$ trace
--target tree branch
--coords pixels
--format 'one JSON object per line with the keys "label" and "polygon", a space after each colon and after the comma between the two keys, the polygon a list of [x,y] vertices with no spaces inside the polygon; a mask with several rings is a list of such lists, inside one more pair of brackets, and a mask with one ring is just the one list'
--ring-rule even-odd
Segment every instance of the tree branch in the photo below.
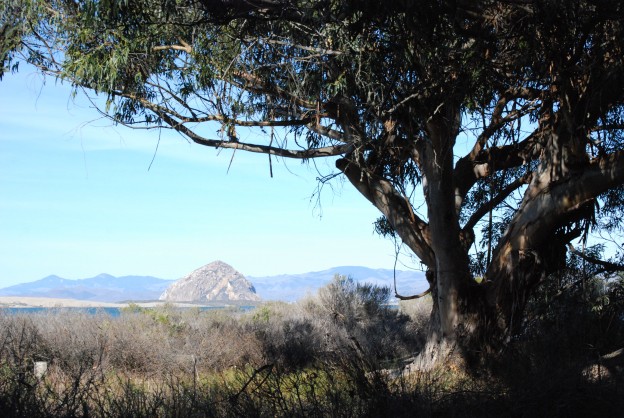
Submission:
{"label": "tree branch", "polygon": [[294,150],[258,144],[251,144],[233,141],[209,139],[202,137],[166,114],[158,114],[171,128],[179,132],[190,139],[194,142],[201,145],[216,148],[224,148],[278,156],[286,158],[299,159],[304,159],[325,157],[343,155],[353,150],[353,146],[349,144],[299,150]]}
{"label": "tree branch", "polygon": [[283,46],[303,50],[309,52],[313,52],[318,54],[314,56],[341,55],[345,52],[328,49],[301,45],[300,45],[268,38],[260,38],[259,40],[268,44]]}
{"label": "tree branch", "polygon": [[492,174],[493,166],[497,170],[509,169],[518,167],[532,160],[538,153],[541,147],[536,139],[544,133],[537,130],[523,140],[516,144],[511,144],[498,147],[491,147],[474,155],[471,153],[459,160],[456,165],[453,174],[457,196],[463,200],[468,192],[479,179],[486,177]]}
{"label": "tree branch", "polygon": [[[508,89],[502,93],[497,103],[492,110],[489,124],[481,133],[467,157],[473,159],[481,152],[492,135],[498,131],[506,124],[510,123],[519,119],[536,109],[536,104],[541,93],[539,90],[531,89],[527,87],[513,88]],[[529,100],[520,109],[507,112],[507,114],[503,116],[504,111],[508,104],[519,99]]]}
{"label": "tree branch", "polygon": [[430,268],[435,268],[435,256],[431,248],[428,224],[421,219],[414,213],[408,199],[394,188],[390,182],[380,177],[375,176],[362,170],[356,163],[345,158],[336,161],[337,168],[342,171],[359,192],[371,202],[385,217],[402,240],[417,256],[422,262]]}
{"label": "tree branch", "polygon": [[[624,184],[624,151],[620,151],[594,159],[575,175],[554,183],[550,181],[549,172],[542,173],[539,177],[535,173],[519,208],[516,212],[499,242],[486,275],[489,281],[499,276],[499,273],[515,268],[512,259],[520,254],[533,254],[536,262],[541,262],[541,251],[552,251],[554,243],[550,242],[556,229],[562,226],[561,221],[611,188]],[[503,274],[500,277],[510,281],[513,277]],[[499,284],[499,289],[504,288],[505,284]]]}
{"label": "tree branch", "polygon": [[611,272],[624,271],[624,265],[610,262],[598,259],[578,250],[570,243],[568,243],[568,248],[571,253],[576,255],[584,260],[597,265],[602,266],[604,271]]}
{"label": "tree branch", "polygon": [[414,295],[407,296],[403,296],[396,292],[396,289],[395,292],[395,297],[400,300],[412,300],[421,298],[431,293],[431,288],[428,288],[427,290],[418,294]]}
{"label": "tree branch", "polygon": [[[194,116],[192,117],[185,116],[168,107],[161,106],[143,98],[127,93],[119,92],[115,94],[120,97],[124,97],[138,102],[158,115],[168,114],[173,118],[177,119],[176,124],[195,123],[202,123],[214,121],[244,127],[272,127],[303,126],[308,125],[316,119],[313,117],[307,117],[294,119],[274,120],[263,120],[259,121],[249,120],[233,119],[221,114],[209,115],[201,117]],[[186,108],[191,112],[190,108]]]}
{"label": "tree branch", "polygon": [[310,110],[318,109],[318,102],[306,100],[294,95],[291,93],[276,86],[271,86],[264,82],[258,77],[252,74],[245,72],[237,72],[233,75],[249,84],[240,85],[240,88],[254,93],[271,95],[291,101],[295,104]]}
{"label": "tree branch", "polygon": [[532,177],[532,173],[527,173],[505,187],[493,198],[477,209],[468,220],[463,229],[466,230],[472,230],[479,220],[501,203],[513,192],[523,185],[529,183]]}
{"label": "tree branch", "polygon": [[183,51],[189,54],[193,53],[192,52],[192,48],[191,46],[187,44],[188,45],[171,45],[155,46],[151,49],[156,52],[159,51],[170,50],[174,50]]}

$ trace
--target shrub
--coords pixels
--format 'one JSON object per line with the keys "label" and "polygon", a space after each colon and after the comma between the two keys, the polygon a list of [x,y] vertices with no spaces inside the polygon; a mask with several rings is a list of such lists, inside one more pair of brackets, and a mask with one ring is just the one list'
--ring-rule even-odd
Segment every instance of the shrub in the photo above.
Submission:
{"label": "shrub", "polygon": [[347,367],[350,360],[367,364],[368,369],[373,370],[382,366],[381,361],[390,364],[397,358],[416,351],[415,343],[417,339],[410,332],[408,317],[387,306],[390,295],[389,288],[357,283],[351,278],[337,275],[331,283],[320,289],[317,295],[309,297],[295,304],[268,304],[254,314],[248,324],[254,331],[262,343],[265,362],[278,364],[287,369],[300,369],[322,362]]}

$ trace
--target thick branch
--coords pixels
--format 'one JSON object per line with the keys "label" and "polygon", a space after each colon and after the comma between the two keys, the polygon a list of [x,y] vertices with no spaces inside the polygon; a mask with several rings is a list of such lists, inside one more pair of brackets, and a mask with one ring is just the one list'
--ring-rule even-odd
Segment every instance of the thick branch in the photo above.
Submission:
{"label": "thick branch", "polygon": [[365,172],[355,163],[346,159],[339,159],[336,163],[337,168],[341,170],[360,193],[370,201],[375,207],[379,209],[402,240],[417,256],[422,262],[430,268],[435,268],[435,257],[430,246],[429,226],[414,213],[408,199],[396,190],[390,182],[380,177],[373,176]]}
{"label": "thick branch", "polygon": [[501,170],[519,167],[531,160],[539,151],[539,145],[536,140],[537,136],[543,134],[536,131],[520,142],[516,144],[512,144],[499,147],[492,147],[484,150],[474,155],[471,153],[459,160],[456,165],[453,173],[453,177],[455,182],[456,194],[458,198],[458,204],[462,202],[468,192],[478,180],[493,174],[494,170]]}
{"label": "thick branch", "polygon": [[[521,118],[537,108],[537,98],[541,95],[541,91],[524,87],[509,89],[501,94],[501,96],[496,105],[493,109],[489,124],[480,135],[469,155],[473,158],[477,156],[482,150],[489,139],[505,125],[515,121]],[[510,111],[503,115],[508,104],[513,102],[519,99],[529,100],[521,108]]]}
{"label": "thick branch", "polygon": [[522,205],[513,217],[494,254],[493,261],[488,270],[487,277],[491,279],[498,277],[498,273],[504,271],[510,264],[511,259],[520,252],[530,252],[539,256],[538,252],[551,248],[553,244],[547,241],[553,237],[553,233],[561,224],[561,220],[578,210],[606,191],[617,186],[624,184],[624,152],[619,151],[612,154],[592,160],[584,169],[577,174],[555,183],[549,181],[550,177],[547,172],[538,177],[534,176],[530,186],[525,193]]}
{"label": "thick branch", "polygon": [[191,46],[187,44],[188,45],[171,45],[155,46],[151,49],[156,52],[158,51],[169,50],[174,50],[183,51],[188,53],[192,53],[192,48]]}
{"label": "thick branch", "polygon": [[431,293],[431,288],[428,288],[428,289],[420,293],[415,295],[405,296],[401,295],[395,291],[395,297],[400,300],[412,300],[421,298]]}
{"label": "thick branch", "polygon": [[345,138],[345,135],[341,132],[324,126],[316,123],[311,123],[306,125],[308,129],[320,135],[328,137],[338,141],[345,142],[354,142],[352,138]]}

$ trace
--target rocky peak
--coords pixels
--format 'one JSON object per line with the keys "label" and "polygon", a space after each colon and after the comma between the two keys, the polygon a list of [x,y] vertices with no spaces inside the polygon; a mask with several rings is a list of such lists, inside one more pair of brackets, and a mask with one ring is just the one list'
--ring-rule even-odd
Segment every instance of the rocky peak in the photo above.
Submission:
{"label": "rocky peak", "polygon": [[244,276],[229,265],[221,261],[215,261],[193,271],[188,275],[178,280],[165,290],[159,299],[169,301],[181,302],[234,301],[259,301],[260,297],[255,292],[253,285]]}

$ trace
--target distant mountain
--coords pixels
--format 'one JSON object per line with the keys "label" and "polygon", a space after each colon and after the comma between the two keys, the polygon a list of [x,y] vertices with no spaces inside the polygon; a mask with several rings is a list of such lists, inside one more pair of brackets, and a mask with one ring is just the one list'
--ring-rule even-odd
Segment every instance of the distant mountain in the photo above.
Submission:
{"label": "distant mountain", "polygon": [[52,275],[36,281],[12,286],[0,289],[0,296],[20,296],[62,298],[108,302],[115,302],[127,300],[156,300],[173,281],[161,279],[150,276],[127,276],[117,277],[107,274],[101,274],[91,278],[71,280]]}
{"label": "distant mountain", "polygon": [[250,301],[255,302],[260,301],[260,297],[256,293],[254,287],[242,274],[226,263],[219,261],[214,261],[195,270],[189,274],[170,285],[160,297],[160,300],[176,302],[200,302],[223,301]]}
{"label": "distant mountain", "polygon": [[[350,276],[357,282],[374,284],[380,286],[388,286],[394,289],[394,281],[395,271],[391,269],[375,269],[357,266],[340,266],[321,271],[297,274],[286,274],[273,276],[255,277],[248,276],[249,280],[253,283],[259,296],[264,300],[271,300],[294,301],[300,299],[308,294],[314,294],[321,287],[331,282],[336,274]],[[416,271],[402,271],[396,270],[396,277],[397,290],[399,294],[404,295],[416,294],[426,290],[428,286],[424,272]]]}
{"label": "distant mountain", "polygon": [[[94,277],[77,280],[71,280],[52,275],[36,281],[12,286],[0,289],[0,296],[19,296],[63,298],[108,302],[115,302],[133,300],[157,300],[174,281],[161,279],[150,276],[127,276],[117,277],[106,274],[101,274]],[[390,269],[374,269],[356,266],[342,266],[314,272],[258,277],[247,276],[246,280],[262,300],[270,300],[295,301],[309,294],[314,294],[321,287],[329,283],[336,274],[351,276],[355,280],[393,288],[394,271]],[[415,294],[426,290],[428,285],[423,272],[413,271],[396,271],[397,291],[403,295]],[[217,297],[222,298],[229,292],[226,284],[216,291]],[[230,285],[230,292],[236,293],[235,286]]]}

